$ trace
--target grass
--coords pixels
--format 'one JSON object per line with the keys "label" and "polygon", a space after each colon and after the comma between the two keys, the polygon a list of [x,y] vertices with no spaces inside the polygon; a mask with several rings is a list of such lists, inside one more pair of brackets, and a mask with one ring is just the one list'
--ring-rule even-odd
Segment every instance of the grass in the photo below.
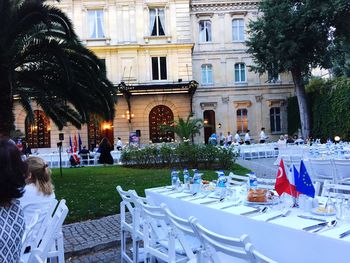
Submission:
{"label": "grass", "polygon": [[[142,169],[126,168],[119,166],[99,166],[95,167],[69,168],[63,169],[63,176],[61,177],[58,169],[53,169],[53,179],[55,187],[55,192],[57,199],[66,199],[70,211],[65,223],[68,223],[92,219],[114,214],[119,213],[119,204],[121,200],[115,189],[117,185],[121,185],[123,189],[135,189],[139,195],[144,196],[144,189],[161,186],[169,185],[170,181],[170,173],[169,169]],[[211,170],[201,171],[204,174],[202,179],[211,180],[218,177],[215,172]],[[236,164],[231,170],[237,174],[246,174],[248,170]]]}

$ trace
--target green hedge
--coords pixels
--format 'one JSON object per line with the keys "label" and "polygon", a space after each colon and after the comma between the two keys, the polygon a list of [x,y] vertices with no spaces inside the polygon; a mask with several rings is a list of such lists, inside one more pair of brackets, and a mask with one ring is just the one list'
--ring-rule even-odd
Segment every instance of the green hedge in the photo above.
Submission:
{"label": "green hedge", "polygon": [[[310,81],[306,88],[307,90],[307,94],[312,117],[312,131],[311,133],[312,137],[322,139],[323,141],[329,138],[332,139],[336,135],[340,136],[342,140],[349,140],[350,134],[350,79],[345,77],[330,80],[314,79]],[[295,133],[300,126],[299,111],[296,97],[293,97],[288,100],[288,130],[289,134]]]}
{"label": "green hedge", "polygon": [[217,169],[217,168],[224,169],[229,169],[234,163],[238,155],[238,153],[232,145],[230,148],[216,147],[211,145],[199,144],[193,144],[183,143],[178,145],[172,144],[165,144],[159,145],[151,145],[144,148],[137,148],[131,147],[123,151],[122,154],[121,159],[124,166],[143,168],[165,167],[174,168],[184,168]]}

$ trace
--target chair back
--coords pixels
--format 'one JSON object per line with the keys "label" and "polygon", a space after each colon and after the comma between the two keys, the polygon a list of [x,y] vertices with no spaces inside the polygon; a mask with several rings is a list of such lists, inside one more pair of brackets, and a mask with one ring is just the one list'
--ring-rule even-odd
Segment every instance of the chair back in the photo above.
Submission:
{"label": "chair back", "polygon": [[246,251],[252,255],[253,257],[253,263],[277,263],[277,262],[264,255],[255,249],[255,248],[252,243],[247,243],[245,247]]}
{"label": "chair back", "polygon": [[121,211],[123,211],[125,215],[126,210],[125,208],[133,215],[134,210],[135,206],[135,204],[132,199],[131,197],[132,195],[132,191],[127,191],[123,190],[121,186],[119,184],[116,188],[117,191],[122,199],[122,201],[120,204]]}
{"label": "chair back", "polygon": [[312,172],[312,179],[316,181],[321,181],[321,182],[326,179],[327,180],[335,181],[335,177],[333,164],[332,160],[331,160],[310,159],[309,160]]}
{"label": "chair back", "polygon": [[321,196],[326,197],[335,197],[339,195],[340,194],[346,199],[350,200],[350,185],[344,184],[335,184],[328,180],[325,180],[324,183],[322,191]]}
{"label": "chair back", "polygon": [[192,216],[189,220],[195,233],[196,233],[204,246],[204,250],[203,255],[210,261],[216,263],[226,263],[221,261],[218,252],[223,253],[234,258],[245,260],[248,262],[251,262],[253,258],[245,249],[246,244],[250,241],[247,235],[243,235],[239,238],[236,238],[220,235],[209,230],[199,224],[197,219]]}
{"label": "chair back", "polygon": [[247,184],[249,180],[249,176],[237,175],[232,172],[230,172],[228,176],[228,182],[229,184],[238,185]]}
{"label": "chair back", "polygon": [[45,230],[40,243],[39,243],[38,247],[32,249],[29,257],[28,262],[32,263],[40,261],[46,262],[47,258],[50,257],[49,254],[55,244],[56,237],[60,232],[64,221],[69,211],[66,205],[66,201],[63,198],[58,205],[52,217],[49,224],[45,226]]}
{"label": "chair back", "polygon": [[274,190],[275,188],[276,179],[261,178],[257,178],[257,181],[259,188],[264,188],[270,190]]}
{"label": "chair back", "polygon": [[346,179],[350,178],[350,160],[344,160],[334,159],[333,161],[335,168],[336,172],[336,176],[337,182],[344,181],[342,180]]}

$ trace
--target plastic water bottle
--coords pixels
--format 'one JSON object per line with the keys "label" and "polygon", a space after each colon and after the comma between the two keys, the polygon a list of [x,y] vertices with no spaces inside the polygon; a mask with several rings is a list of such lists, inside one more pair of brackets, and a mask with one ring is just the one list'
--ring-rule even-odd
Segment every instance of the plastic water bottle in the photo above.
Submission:
{"label": "plastic water bottle", "polygon": [[226,179],[225,175],[223,171],[218,171],[220,172],[216,172],[218,173],[218,177],[217,186],[219,192],[220,198],[224,198],[226,195]]}
{"label": "plastic water bottle", "polygon": [[189,172],[187,168],[186,167],[183,171],[184,181],[185,189],[188,190],[190,189],[190,182],[191,178]]}
{"label": "plastic water bottle", "polygon": [[196,170],[194,174],[193,181],[193,193],[198,193],[200,189],[202,179],[201,178],[201,174],[199,174],[197,170]]}
{"label": "plastic water bottle", "polygon": [[249,178],[249,188],[253,190],[256,190],[257,188],[257,178],[255,172],[251,172],[248,174]]}
{"label": "plastic water bottle", "polygon": [[173,189],[175,189],[177,187],[179,179],[178,174],[178,172],[173,169],[171,173],[171,184]]}

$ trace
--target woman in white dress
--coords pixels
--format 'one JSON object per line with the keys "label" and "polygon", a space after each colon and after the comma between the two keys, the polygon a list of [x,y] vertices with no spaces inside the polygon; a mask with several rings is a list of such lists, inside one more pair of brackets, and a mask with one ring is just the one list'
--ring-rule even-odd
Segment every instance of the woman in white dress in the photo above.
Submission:
{"label": "woman in white dress", "polygon": [[25,228],[24,223],[23,212],[18,199],[22,196],[25,183],[24,179],[27,172],[27,165],[22,161],[20,152],[14,144],[5,139],[6,140],[0,140],[0,262],[13,263],[19,262],[22,243],[22,238]]}
{"label": "woman in white dress", "polygon": [[[51,170],[47,165],[44,160],[38,157],[30,157],[25,161],[28,165],[28,169],[29,173],[26,182],[25,191],[23,196],[20,200],[21,205],[23,209],[25,222],[27,227],[31,225],[34,216],[38,216],[37,223],[35,224],[31,234],[34,238],[40,228],[41,224],[49,211],[52,202],[55,198],[54,189],[51,179]],[[31,229],[26,228],[26,232]]]}

